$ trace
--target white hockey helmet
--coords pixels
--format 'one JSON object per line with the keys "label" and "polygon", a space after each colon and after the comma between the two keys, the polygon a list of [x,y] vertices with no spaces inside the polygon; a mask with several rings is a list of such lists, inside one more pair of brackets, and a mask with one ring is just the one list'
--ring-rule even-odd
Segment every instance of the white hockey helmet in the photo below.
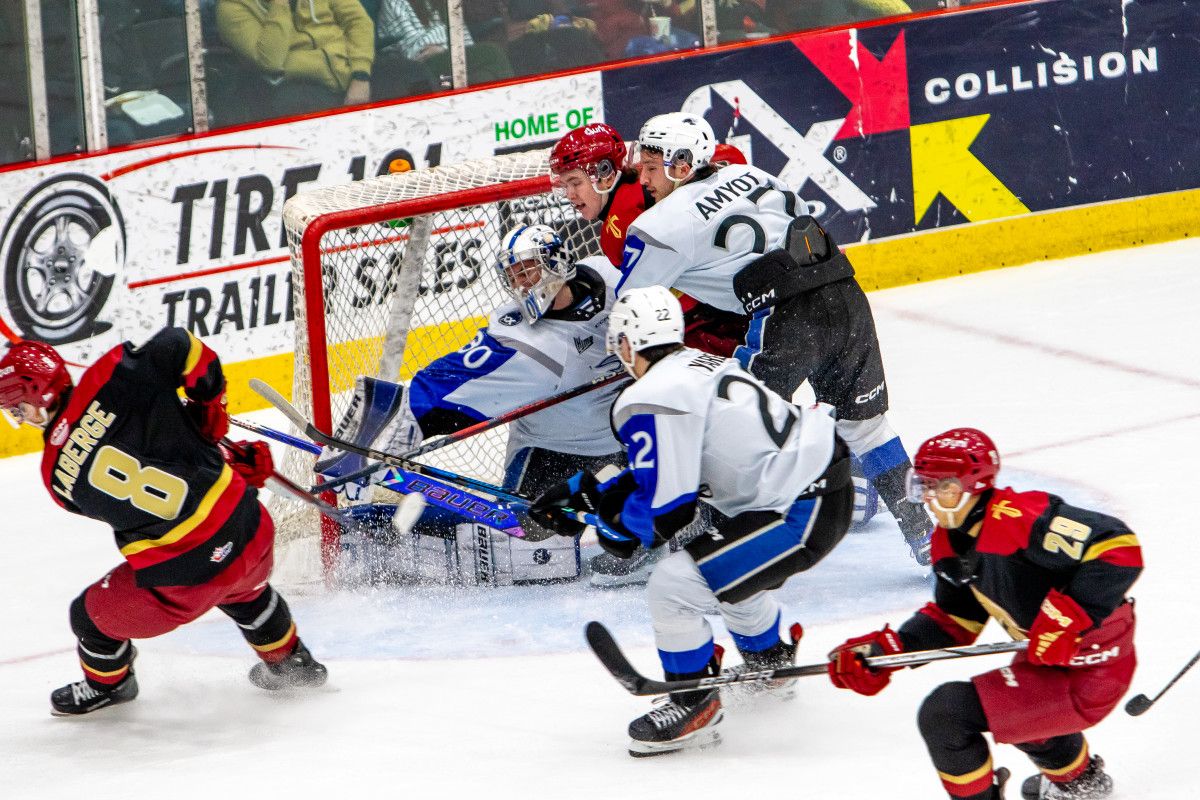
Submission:
{"label": "white hockey helmet", "polygon": [[527,323],[532,324],[541,319],[552,306],[555,298],[566,283],[575,276],[574,262],[567,258],[563,241],[549,226],[538,224],[516,226],[504,234],[497,266],[503,288],[520,303],[522,314]]}
{"label": "white hockey helmet", "polygon": [[652,286],[644,288],[629,289],[618,298],[610,312],[606,337],[606,346],[609,354],[616,354],[627,371],[633,374],[633,361],[627,362],[620,355],[620,343],[623,338],[630,343],[632,354],[658,345],[683,343],[684,325],[682,310],[678,299],[664,286]]}
{"label": "white hockey helmet", "polygon": [[640,160],[642,150],[649,149],[661,151],[668,176],[677,181],[673,173],[675,167],[685,164],[690,165],[693,171],[711,163],[717,142],[713,129],[705,119],[699,115],[683,112],[672,112],[654,116],[645,122],[639,133],[634,160]]}

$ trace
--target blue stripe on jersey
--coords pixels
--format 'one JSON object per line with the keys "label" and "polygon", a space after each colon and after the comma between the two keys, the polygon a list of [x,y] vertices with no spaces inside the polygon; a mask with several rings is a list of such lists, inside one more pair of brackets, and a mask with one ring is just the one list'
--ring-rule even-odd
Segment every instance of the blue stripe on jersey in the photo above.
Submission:
{"label": "blue stripe on jersey", "polygon": [[734,586],[801,548],[804,543],[810,520],[817,506],[818,498],[799,501],[793,504],[786,517],[740,539],[730,546],[700,560],[697,566],[711,589],[717,593]]}
{"label": "blue stripe on jersey", "polygon": [[477,421],[488,419],[487,415],[471,407],[449,401],[445,398],[472,380],[485,376],[499,368],[516,354],[515,350],[502,344],[490,335],[486,327],[479,330],[474,338],[461,349],[437,359],[419,371],[414,377],[409,387],[410,409],[418,421],[435,408],[457,411]]}
{"label": "blue stripe on jersey", "polygon": [[627,233],[621,264],[618,268],[622,274],[614,290],[618,295],[622,287],[643,254],[645,243],[635,235]]}
{"label": "blue stripe on jersey", "polygon": [[679,674],[698,673],[705,669],[712,658],[714,653],[714,641],[710,638],[706,643],[693,650],[679,652],[659,650],[659,656],[665,672]]}
{"label": "blue stripe on jersey", "polygon": [[655,419],[653,414],[635,414],[629,418],[619,431],[619,438],[628,451],[630,470],[639,486],[626,500],[622,510],[621,523],[638,537],[645,546],[651,547],[655,540],[655,529],[654,520],[682,505],[695,500],[698,495],[695,491],[683,494],[659,506],[653,505],[658,486],[658,458]]}
{"label": "blue stripe on jersey", "polygon": [[745,343],[735,349],[733,356],[741,365],[745,369],[749,371],[756,357],[762,351],[763,341],[763,335],[768,317],[773,313],[774,307],[766,307],[755,312],[752,316],[745,338]]}
{"label": "blue stripe on jersey", "polygon": [[909,460],[898,435],[861,456],[864,475],[869,481],[874,482],[877,477],[902,464]]}
{"label": "blue stripe on jersey", "polygon": [[744,653],[749,652],[757,653],[767,650],[776,644],[782,642],[779,632],[781,616],[781,611],[776,617],[773,623],[764,631],[756,635],[744,635],[730,630],[731,636],[740,652]]}
{"label": "blue stripe on jersey", "polygon": [[533,447],[523,447],[511,454],[505,470],[502,486],[507,489],[514,490],[518,489],[522,481],[526,467],[533,451]]}

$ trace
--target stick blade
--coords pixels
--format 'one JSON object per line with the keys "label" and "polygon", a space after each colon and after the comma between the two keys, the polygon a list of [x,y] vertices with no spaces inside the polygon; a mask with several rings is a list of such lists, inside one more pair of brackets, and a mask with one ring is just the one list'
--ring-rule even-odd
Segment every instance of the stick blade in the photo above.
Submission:
{"label": "stick blade", "polygon": [[1144,694],[1139,694],[1130,699],[1125,706],[1125,711],[1132,716],[1139,716],[1145,713],[1152,706],[1153,701]]}
{"label": "stick blade", "polygon": [[636,695],[641,694],[646,681],[637,671],[621,651],[614,638],[604,625],[596,621],[590,621],[585,628],[585,636],[589,646],[602,664],[622,686],[631,693]]}
{"label": "stick blade", "polygon": [[262,380],[256,378],[249,380],[249,385],[252,390],[283,414],[298,430],[306,430],[308,426],[308,420],[277,390]]}

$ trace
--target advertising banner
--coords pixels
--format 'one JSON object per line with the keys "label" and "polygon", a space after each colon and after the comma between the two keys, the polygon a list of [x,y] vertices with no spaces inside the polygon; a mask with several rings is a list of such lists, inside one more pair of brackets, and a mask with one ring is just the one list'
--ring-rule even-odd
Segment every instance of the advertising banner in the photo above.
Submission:
{"label": "advertising banner", "polygon": [[66,358],[86,364],[123,339],[143,340],[164,325],[180,325],[203,337],[229,363],[293,350],[291,273],[280,217],[284,202],[301,190],[385,173],[393,159],[404,158],[417,168],[447,164],[552,143],[569,129],[602,117],[598,73],[546,80],[310,119],[0,173],[0,323],[16,336],[41,339],[61,347]]}
{"label": "advertising banner", "polygon": [[1075,2],[1041,2],[968,11],[870,27],[798,35],[791,40],[610,71],[603,78],[606,120],[633,137],[648,114],[677,109],[704,114],[718,135],[742,147],[756,165],[781,176],[803,196],[840,242],[856,242],[958,224],[1200,186],[1200,19],[1195,4],[1082,0]]}

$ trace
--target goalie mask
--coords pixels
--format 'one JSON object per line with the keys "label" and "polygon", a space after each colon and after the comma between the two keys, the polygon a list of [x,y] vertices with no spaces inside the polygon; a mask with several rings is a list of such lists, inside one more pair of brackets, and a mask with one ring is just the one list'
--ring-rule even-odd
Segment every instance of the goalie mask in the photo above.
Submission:
{"label": "goalie mask", "polygon": [[958,428],[943,433],[928,440],[921,445],[913,459],[914,466],[908,472],[908,499],[912,502],[923,503],[941,527],[949,530],[960,526],[982,492],[994,487],[1000,464],[996,447],[990,438],[981,431],[971,428]]}
{"label": "goalie mask", "polygon": [[[682,343],[684,336],[683,314],[678,300],[667,288],[660,286],[627,290],[615,303],[609,317],[606,338],[607,351],[618,356],[627,372],[635,377],[633,369],[636,354],[647,348],[660,345]],[[631,351],[629,362],[622,356],[620,346],[622,340],[629,341]]]}
{"label": "goalie mask", "polygon": [[552,308],[556,296],[575,274],[574,265],[567,259],[562,239],[548,225],[520,225],[504,234],[502,249],[497,266],[503,288],[518,301],[525,321],[530,324],[537,322]]}
{"label": "goalie mask", "polygon": [[677,184],[686,178],[687,174],[680,174],[680,167],[689,166],[693,172],[710,163],[715,153],[716,137],[709,123],[698,115],[681,112],[673,112],[652,117],[642,126],[633,157],[635,162],[641,160],[644,150],[662,154],[664,169],[668,178]]}
{"label": "goalie mask", "polygon": [[9,422],[17,427],[23,422],[42,429],[49,420],[50,411],[57,406],[64,392],[73,386],[62,357],[51,345],[38,341],[23,341],[11,346],[0,360],[0,406]]}

